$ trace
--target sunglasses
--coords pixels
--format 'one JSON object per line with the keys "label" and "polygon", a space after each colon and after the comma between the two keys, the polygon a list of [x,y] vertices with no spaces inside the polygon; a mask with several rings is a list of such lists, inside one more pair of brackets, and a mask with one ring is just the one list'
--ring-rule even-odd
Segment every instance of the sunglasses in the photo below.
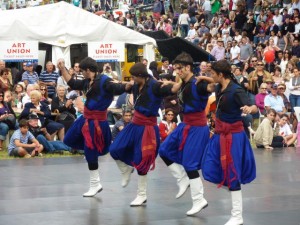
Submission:
{"label": "sunglasses", "polygon": [[252,60],[252,62],[257,62],[257,60]]}
{"label": "sunglasses", "polygon": [[264,66],[264,64],[257,64],[257,66]]}
{"label": "sunglasses", "polygon": [[47,89],[40,89],[41,91],[45,91]]}
{"label": "sunglasses", "polygon": [[266,90],[268,88],[261,88],[262,90]]}
{"label": "sunglasses", "polygon": [[285,90],[285,88],[277,88],[280,90]]}
{"label": "sunglasses", "polygon": [[5,96],[1,94],[0,97],[1,97]]}

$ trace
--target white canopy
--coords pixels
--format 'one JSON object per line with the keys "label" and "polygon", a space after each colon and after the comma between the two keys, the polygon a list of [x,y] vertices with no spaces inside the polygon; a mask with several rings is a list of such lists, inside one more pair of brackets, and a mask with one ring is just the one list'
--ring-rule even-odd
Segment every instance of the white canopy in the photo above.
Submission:
{"label": "white canopy", "polygon": [[35,7],[14,10],[0,11],[0,40],[9,40],[22,41],[26,40],[37,41],[49,44],[53,46],[57,46],[62,48],[54,47],[54,58],[64,57],[69,50],[70,45],[90,42],[95,41],[119,41],[130,44],[143,45],[148,47],[144,49],[144,57],[147,58],[147,56],[154,59],[153,46],[157,46],[154,39],[133,30],[125,27],[79,8],[63,1],[58,3]]}

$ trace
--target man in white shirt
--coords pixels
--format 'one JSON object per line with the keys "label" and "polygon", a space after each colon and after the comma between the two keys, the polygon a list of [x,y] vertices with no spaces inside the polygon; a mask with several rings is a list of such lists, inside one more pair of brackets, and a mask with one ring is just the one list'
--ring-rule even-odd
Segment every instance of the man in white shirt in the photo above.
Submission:
{"label": "man in white shirt", "polygon": [[240,59],[240,49],[237,44],[237,41],[235,40],[234,39],[232,43],[233,45],[230,50],[230,60],[232,64],[239,66],[240,62],[239,57]]}
{"label": "man in white shirt", "polygon": [[279,28],[281,31],[281,27],[283,23],[283,18],[281,14],[279,14],[279,9],[276,9],[275,11],[275,15],[273,16],[274,24],[276,24]]}
{"label": "man in white shirt", "polygon": [[291,131],[289,124],[287,123],[288,119],[289,119],[287,114],[282,114],[278,123],[279,127],[279,135],[282,136],[287,147],[294,144],[295,141],[297,137],[297,135]]}

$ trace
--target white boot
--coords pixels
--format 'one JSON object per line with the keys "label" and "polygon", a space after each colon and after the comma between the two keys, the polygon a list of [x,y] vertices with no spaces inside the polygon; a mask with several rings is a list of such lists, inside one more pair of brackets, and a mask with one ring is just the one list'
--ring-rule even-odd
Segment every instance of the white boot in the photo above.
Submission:
{"label": "white boot", "polygon": [[199,212],[208,206],[208,204],[204,197],[203,196],[204,191],[203,184],[200,177],[193,179],[190,180],[191,198],[192,196],[193,205],[192,209],[189,210],[186,214],[189,216],[193,215]]}
{"label": "white boot", "polygon": [[141,176],[139,174],[138,181],[138,186],[137,197],[131,202],[130,206],[141,206],[142,204],[147,202],[146,190],[147,188],[147,175]]}
{"label": "white boot", "polygon": [[237,191],[231,191],[232,204],[231,217],[227,223],[224,225],[241,225],[243,224],[242,211],[242,195],[241,190]]}
{"label": "white boot", "polygon": [[84,193],[83,196],[84,197],[92,197],[97,194],[97,193],[102,191],[102,185],[100,183],[100,179],[98,170],[90,170],[90,187],[88,191],[89,192]]}
{"label": "white boot", "polygon": [[134,169],[123,162],[119,160],[115,160],[122,174],[122,179],[121,183],[122,187],[126,187],[128,184],[130,180],[131,173],[132,173]]}
{"label": "white boot", "polygon": [[168,166],[170,170],[172,175],[177,179],[177,184],[179,188],[179,190],[176,196],[177,200],[179,198],[185,193],[189,186],[190,185],[188,176],[187,176],[186,172],[182,166],[176,163],[172,163],[172,164]]}

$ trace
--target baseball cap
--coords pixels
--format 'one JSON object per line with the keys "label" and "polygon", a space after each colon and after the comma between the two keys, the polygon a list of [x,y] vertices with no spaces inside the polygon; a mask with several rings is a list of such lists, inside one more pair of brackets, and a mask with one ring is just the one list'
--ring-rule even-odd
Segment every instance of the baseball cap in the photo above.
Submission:
{"label": "baseball cap", "polygon": [[33,66],[32,62],[27,62],[26,65],[28,67]]}
{"label": "baseball cap", "polygon": [[279,86],[275,83],[273,84],[272,84],[271,88],[273,89],[277,89],[278,87]]}
{"label": "baseball cap", "polygon": [[29,115],[29,120],[32,119],[39,119],[39,118],[36,113],[32,113],[30,114]]}

